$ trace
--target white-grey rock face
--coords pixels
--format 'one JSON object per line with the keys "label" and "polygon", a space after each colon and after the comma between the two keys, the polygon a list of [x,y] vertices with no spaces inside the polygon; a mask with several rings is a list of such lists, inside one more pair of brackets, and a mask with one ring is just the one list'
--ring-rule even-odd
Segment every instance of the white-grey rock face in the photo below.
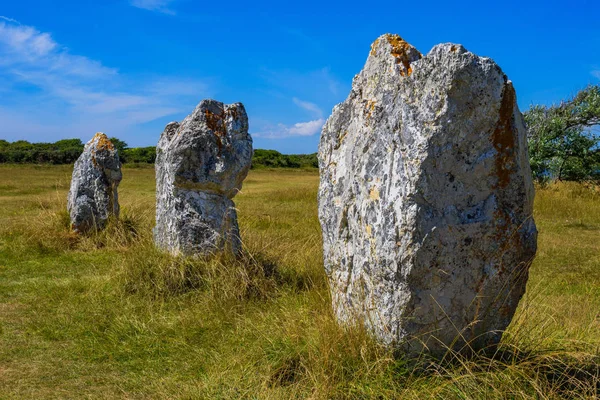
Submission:
{"label": "white-grey rock face", "polygon": [[120,160],[116,149],[104,133],[97,133],[85,146],[83,152],[75,162],[67,204],[71,222],[72,229],[77,232],[83,232],[93,229],[103,229],[111,213],[118,218],[119,212],[118,193],[117,189],[122,177]]}
{"label": "white-grey rock face", "polygon": [[181,124],[174,122],[167,125],[157,145],[156,172],[157,193],[156,226],[154,230],[154,239],[157,246],[175,254],[209,254],[223,249],[239,252],[241,248],[235,205],[231,199],[237,194],[250,168],[253,151],[251,138],[248,132],[248,119],[243,105],[239,103],[229,105],[213,100],[203,100],[190,115],[185,118]]}
{"label": "white-grey rock face", "polygon": [[334,309],[340,322],[359,319],[384,343],[401,347],[413,355],[424,350],[438,355],[448,349],[476,350],[496,344],[509,323],[524,292],[530,263],[535,254],[537,233],[532,214],[534,192],[528,160],[525,128],[512,84],[493,60],[472,54],[460,45],[440,43],[424,56],[397,35],[384,35],[374,42],[364,69],[355,77],[349,98],[335,107],[323,130],[319,150],[320,173],[319,212],[324,242],[324,261],[329,280]]}

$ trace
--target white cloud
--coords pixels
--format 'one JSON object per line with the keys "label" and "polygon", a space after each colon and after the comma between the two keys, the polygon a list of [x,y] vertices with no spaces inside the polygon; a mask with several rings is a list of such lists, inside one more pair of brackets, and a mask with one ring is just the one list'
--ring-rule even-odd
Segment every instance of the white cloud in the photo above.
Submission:
{"label": "white cloud", "polygon": [[0,110],[3,117],[0,129],[0,137],[13,136],[15,131],[28,136],[19,138],[31,140],[49,140],[69,136],[73,137],[86,136],[96,131],[104,130],[109,134],[127,134],[136,125],[178,113],[186,112],[196,104],[197,100],[209,94],[209,86],[205,82],[192,79],[154,76],[136,77],[120,75],[116,68],[107,67],[100,62],[81,55],[72,54],[63,46],[55,41],[50,34],[2,17],[0,21],[0,82],[2,86],[2,95],[0,99]]}
{"label": "white cloud", "polygon": [[312,114],[316,119],[304,122],[299,122],[292,125],[281,124],[273,124],[267,121],[258,121],[259,127],[256,132],[252,132],[252,136],[270,139],[281,139],[296,136],[312,136],[320,132],[325,122],[321,109],[315,104],[311,102],[301,100],[295,97],[291,98],[296,105]]}
{"label": "white cloud", "polygon": [[85,57],[70,54],[66,49],[58,45],[52,38],[50,34],[41,32],[33,27],[22,25],[17,22],[10,22],[4,18],[0,23],[0,55],[5,56],[0,59],[0,67],[13,68],[16,74],[29,75],[28,72],[40,71],[46,74],[55,74],[87,76],[95,78],[110,76],[116,73],[115,69],[104,67],[98,62]]}
{"label": "white cloud", "polygon": [[289,128],[289,135],[307,136],[311,136],[319,132],[324,124],[325,120],[321,118],[321,119],[306,122],[298,123],[294,124],[293,126]]}
{"label": "white cloud", "polygon": [[19,25],[16,21],[12,22],[7,19],[3,19],[0,23],[0,44],[15,55],[18,55],[22,58],[31,59],[44,56],[54,49],[56,44],[48,33],[42,33],[31,27]]}
{"label": "white cloud", "polygon": [[307,101],[303,101],[295,97],[294,96],[293,101],[293,102],[298,106],[310,112],[314,115],[319,118],[322,118],[323,114],[320,108],[315,104]]}
{"label": "white cloud", "polygon": [[17,23],[19,22],[14,19],[0,15],[0,19],[3,20],[14,23],[15,23],[19,24]]}
{"label": "white cloud", "polygon": [[278,124],[274,126],[268,124],[258,131],[252,133],[252,136],[270,139],[281,139],[293,136],[311,136],[319,133],[325,122],[324,118],[305,122],[300,122],[290,126],[283,124]]}
{"label": "white cloud", "polygon": [[135,7],[139,8],[171,15],[175,15],[175,12],[168,7],[174,0],[130,0],[130,4]]}

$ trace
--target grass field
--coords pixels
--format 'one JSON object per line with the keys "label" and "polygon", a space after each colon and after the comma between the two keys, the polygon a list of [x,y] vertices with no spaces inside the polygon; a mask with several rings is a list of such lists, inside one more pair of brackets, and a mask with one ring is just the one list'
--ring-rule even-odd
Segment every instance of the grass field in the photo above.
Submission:
{"label": "grass field", "polygon": [[252,170],[236,200],[246,253],[242,259],[191,260],[172,257],[153,250],[151,234],[154,218],[154,169],[126,167],[120,190],[122,218],[100,234],[80,238],[70,233],[65,209],[71,169],[59,166],[4,166],[0,167],[0,399],[88,398],[279,399],[298,398],[331,399],[360,398],[402,399],[535,398],[594,398],[600,395],[600,189],[577,184],[558,184],[536,191],[535,216],[539,231],[539,253],[532,267],[527,292],[512,323],[504,337],[499,355],[489,358],[481,356],[470,359],[451,357],[439,363],[408,364],[375,344],[360,328],[340,329],[333,319],[322,261],[320,232],[316,208],[317,171]]}

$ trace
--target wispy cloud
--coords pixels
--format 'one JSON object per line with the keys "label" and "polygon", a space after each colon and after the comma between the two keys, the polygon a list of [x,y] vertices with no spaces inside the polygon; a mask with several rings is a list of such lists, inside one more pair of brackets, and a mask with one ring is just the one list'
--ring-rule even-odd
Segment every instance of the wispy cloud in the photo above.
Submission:
{"label": "wispy cloud", "polygon": [[18,23],[19,22],[14,19],[4,16],[0,15],[0,20],[2,20],[14,23]]}
{"label": "wispy cloud", "polygon": [[323,114],[321,109],[314,103],[306,101],[301,100],[295,97],[294,96],[293,101],[294,103],[301,108],[312,113],[314,115],[319,118],[322,118]]}
{"label": "wispy cloud", "polygon": [[298,99],[295,97],[291,99],[298,107],[310,113],[316,119],[304,122],[299,122],[292,125],[288,125],[280,123],[274,124],[267,122],[259,123],[260,127],[257,132],[253,132],[253,136],[258,137],[272,139],[281,139],[294,136],[312,136],[320,132],[321,129],[325,122],[322,110],[314,103]]}
{"label": "wispy cloud", "polygon": [[50,34],[3,17],[0,20],[0,80],[3,84],[3,94],[0,98],[0,108],[3,116],[0,137],[5,137],[16,131],[22,132],[22,121],[28,121],[27,126],[37,129],[40,137],[46,133],[75,136],[87,135],[93,131],[114,129],[110,134],[128,133],[135,125],[189,110],[199,98],[208,95],[209,85],[200,80],[154,76],[139,80],[131,76],[124,76],[115,68],[107,67],[100,62],[84,56],[70,53],[67,48],[56,42]]}
{"label": "wispy cloud", "polygon": [[312,136],[320,132],[321,129],[325,122],[323,118],[305,122],[301,122],[291,125],[279,124],[275,125],[269,124],[265,124],[255,132],[252,133],[253,136],[268,139],[282,139],[294,136]]}
{"label": "wispy cloud", "polygon": [[173,0],[130,0],[130,4],[135,7],[148,10],[162,13],[171,15],[175,15],[175,11],[168,7],[175,1]]}
{"label": "wispy cloud", "polygon": [[591,75],[599,79],[600,79],[600,69],[596,70],[593,70],[591,71]]}
{"label": "wispy cloud", "polygon": [[35,58],[42,57],[52,51],[56,46],[56,44],[48,33],[42,33],[31,27],[23,26],[16,21],[3,18],[0,22],[0,43],[11,53],[18,56],[21,60],[26,59],[30,60]]}
{"label": "wispy cloud", "polygon": [[0,22],[0,52],[4,57],[0,58],[0,67],[11,68],[15,74],[28,75],[36,75],[32,72],[42,72],[46,75],[85,76],[93,78],[109,77],[117,73],[116,69],[104,67],[98,62],[82,56],[70,54],[67,50],[54,41],[49,33],[41,32],[33,27],[22,25],[16,21],[3,18]]}

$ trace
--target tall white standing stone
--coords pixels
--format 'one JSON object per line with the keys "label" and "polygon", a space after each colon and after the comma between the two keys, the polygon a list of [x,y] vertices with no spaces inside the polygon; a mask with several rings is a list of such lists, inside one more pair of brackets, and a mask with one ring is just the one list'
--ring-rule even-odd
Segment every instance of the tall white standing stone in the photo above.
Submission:
{"label": "tall white standing stone", "polygon": [[375,40],[364,68],[354,79],[349,97],[335,108],[323,129],[319,149],[320,172],[319,215],[323,233],[325,270],[328,274],[334,310],[340,322],[357,321],[365,324],[383,343],[401,347],[413,355],[422,351],[439,354],[448,350],[476,350],[495,345],[510,322],[525,288],[529,267],[536,250],[537,233],[532,214],[534,192],[527,152],[526,131],[512,84],[492,59],[473,55],[459,44],[439,44],[424,56],[398,36],[387,34]]}
{"label": "tall white standing stone", "polygon": [[111,215],[119,216],[119,210],[118,193],[117,189],[122,177],[120,160],[116,148],[104,133],[97,133],[85,146],[83,152],[75,162],[68,199],[67,206],[70,216],[72,230],[79,232],[84,232],[94,229],[102,229]]}
{"label": "tall white standing stone", "polygon": [[157,246],[175,254],[208,254],[225,249],[238,253],[241,248],[235,205],[231,199],[238,193],[250,168],[252,155],[252,140],[248,132],[248,119],[243,105],[239,103],[229,105],[213,100],[204,100],[181,123],[173,122],[167,125],[157,145],[156,172],[157,193],[156,224],[154,231],[154,239]]}

